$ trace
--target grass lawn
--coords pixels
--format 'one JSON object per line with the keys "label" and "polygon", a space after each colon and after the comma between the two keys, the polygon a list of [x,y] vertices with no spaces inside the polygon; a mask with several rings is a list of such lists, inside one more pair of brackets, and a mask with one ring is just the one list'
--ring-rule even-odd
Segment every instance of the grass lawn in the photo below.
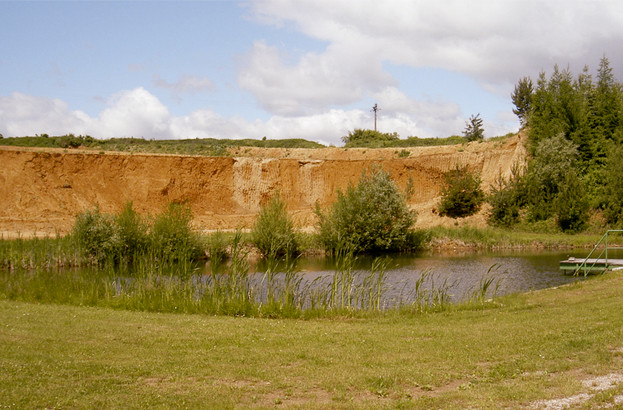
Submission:
{"label": "grass lawn", "polygon": [[58,305],[40,305],[0,299],[0,408],[136,408],[153,407],[224,408],[273,407],[332,408],[488,408],[546,407],[554,399],[563,399],[576,406],[623,405],[623,274],[615,272],[581,283],[499,299],[495,306],[469,309],[453,308],[445,312],[411,315],[394,313],[374,318],[349,319],[286,320],[147,313]]}

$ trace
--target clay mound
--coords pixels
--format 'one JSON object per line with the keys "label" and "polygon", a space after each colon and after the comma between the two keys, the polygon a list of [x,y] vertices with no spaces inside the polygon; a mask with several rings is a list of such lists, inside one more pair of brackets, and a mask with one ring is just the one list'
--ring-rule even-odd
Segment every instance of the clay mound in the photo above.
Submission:
{"label": "clay mound", "polygon": [[[500,174],[509,175],[512,164],[524,161],[526,153],[522,141],[523,137],[519,135],[501,142],[473,143],[455,146],[404,148],[410,156],[399,155],[403,148],[369,149],[347,149],[341,148],[303,149],[240,148],[230,151],[230,157],[213,157],[112,153],[96,153],[84,150],[38,149],[0,147],[0,229],[4,237],[63,234],[69,231],[78,212],[97,207],[103,212],[118,212],[127,201],[132,201],[136,210],[143,214],[157,214],[171,201],[186,201],[191,207],[197,228],[204,230],[250,228],[261,205],[279,190],[299,227],[310,230],[315,224],[314,210],[316,202],[323,208],[335,200],[337,189],[345,189],[350,182],[355,183],[363,171],[373,166],[380,166],[391,174],[399,187],[404,189],[410,179],[416,188],[408,204],[418,212],[417,227],[455,224],[454,220],[437,216],[433,211],[439,199],[444,173],[458,165],[466,165],[473,171],[480,173],[486,190]],[[484,225],[485,210],[478,215],[462,220],[461,224]]]}

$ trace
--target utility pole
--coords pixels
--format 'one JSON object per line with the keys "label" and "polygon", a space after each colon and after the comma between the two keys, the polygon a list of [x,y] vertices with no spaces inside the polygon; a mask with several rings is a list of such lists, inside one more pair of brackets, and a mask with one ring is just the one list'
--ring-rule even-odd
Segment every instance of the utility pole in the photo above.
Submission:
{"label": "utility pole", "polygon": [[374,112],[374,131],[377,131],[377,113],[380,109],[381,110],[378,106],[379,105],[375,103],[371,110],[372,111]]}

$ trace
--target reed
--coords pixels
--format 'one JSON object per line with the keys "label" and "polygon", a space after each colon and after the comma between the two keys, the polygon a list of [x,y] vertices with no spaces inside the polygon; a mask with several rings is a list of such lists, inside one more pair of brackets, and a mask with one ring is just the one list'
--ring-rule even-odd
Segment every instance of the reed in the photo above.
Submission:
{"label": "reed", "polygon": [[479,284],[472,292],[469,298],[468,302],[474,304],[484,304],[487,300],[487,296],[491,287],[493,290],[490,298],[491,300],[495,299],[498,290],[501,283],[501,278],[495,276],[494,271],[500,267],[496,263],[489,268],[486,276],[481,280]]}
{"label": "reed", "polygon": [[48,269],[81,265],[85,263],[80,250],[71,237],[57,235],[54,237],[23,239],[23,238],[0,240],[0,268],[5,269],[12,270],[20,268],[29,269]]}
{"label": "reed", "polygon": [[[250,273],[248,251],[241,232],[237,232],[232,239],[230,250],[231,256],[225,265],[205,275],[198,263],[184,258],[180,260],[154,258],[150,255],[136,254],[131,265],[110,263],[83,268],[48,267],[45,263],[32,269],[37,263],[11,263],[12,269],[0,269],[0,298],[36,302],[111,307],[121,309],[166,312],[198,313],[222,315],[266,317],[323,317],[373,315],[394,311],[411,314],[448,309],[452,305],[450,291],[453,285],[445,280],[438,283],[436,276],[426,271],[413,285],[403,285],[402,289],[391,289],[386,276],[391,261],[387,258],[376,258],[370,269],[360,270],[355,269],[356,258],[352,252],[341,252],[336,255],[336,268],[333,274],[310,279],[296,270],[296,258],[269,259],[262,274]],[[482,305],[496,283],[492,277],[484,281],[472,295],[471,302]],[[47,260],[49,249],[64,249],[52,240],[34,248],[43,249],[34,253],[33,260]],[[389,290],[400,290],[391,300],[387,295]],[[23,245],[18,241],[13,244],[19,254]],[[5,259],[10,252],[5,247],[2,254]]]}

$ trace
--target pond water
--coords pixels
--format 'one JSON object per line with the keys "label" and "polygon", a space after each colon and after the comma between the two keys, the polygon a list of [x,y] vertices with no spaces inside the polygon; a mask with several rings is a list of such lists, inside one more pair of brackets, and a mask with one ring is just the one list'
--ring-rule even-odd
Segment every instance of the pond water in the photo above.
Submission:
{"label": "pond water", "polygon": [[[559,262],[571,256],[585,257],[588,251],[581,249],[561,251],[508,251],[472,253],[424,253],[416,255],[392,255],[387,257],[388,267],[385,272],[385,280],[387,287],[385,295],[386,299],[400,298],[405,289],[411,289],[424,274],[426,280],[422,286],[429,289],[445,288],[452,301],[457,302],[467,299],[480,288],[483,281],[493,279],[487,295],[491,297],[494,291],[497,296],[557,286],[585,279],[564,274],[559,268]],[[301,274],[304,281],[310,283],[319,278],[329,280],[336,272],[335,259],[323,257],[301,257],[296,261],[295,270]],[[374,257],[358,257],[353,270],[363,277],[370,270]],[[261,275],[267,267],[259,262],[251,266],[251,272]],[[211,268],[208,263],[205,273],[209,273]]]}

